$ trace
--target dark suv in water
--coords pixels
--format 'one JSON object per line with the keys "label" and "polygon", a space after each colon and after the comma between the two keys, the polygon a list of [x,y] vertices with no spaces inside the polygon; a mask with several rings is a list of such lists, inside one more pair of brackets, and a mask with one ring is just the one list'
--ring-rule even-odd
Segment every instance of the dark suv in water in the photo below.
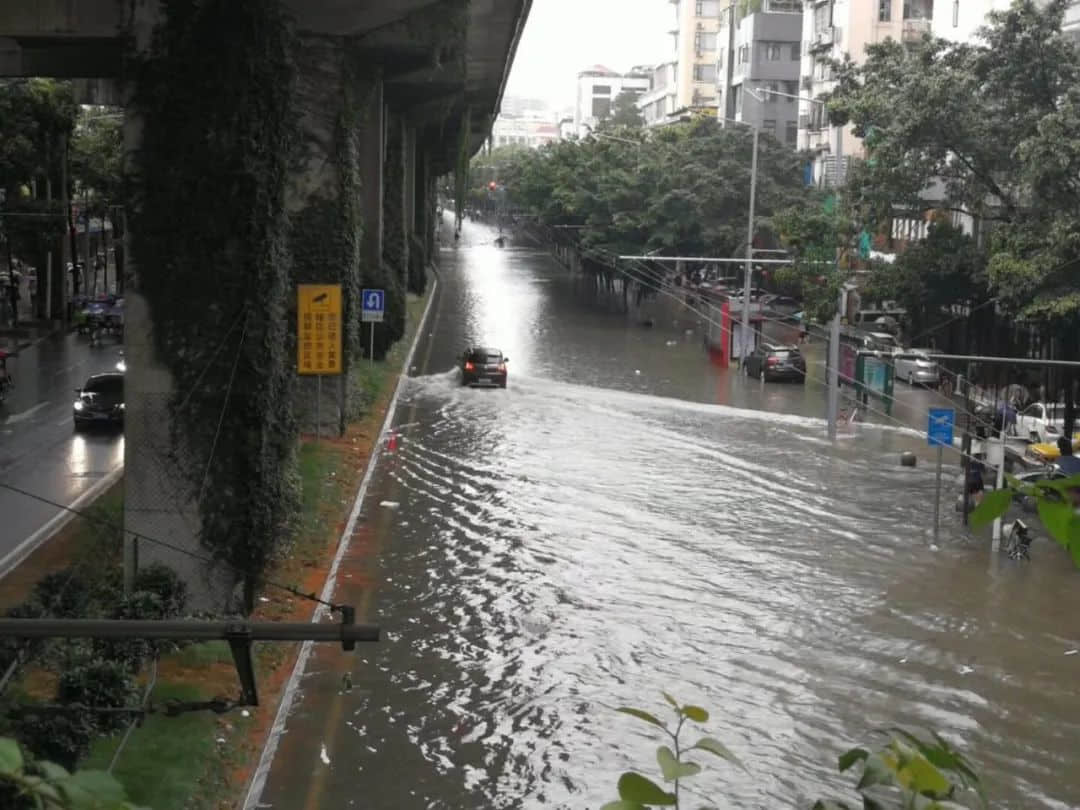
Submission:
{"label": "dark suv in water", "polygon": [[507,384],[507,370],[506,365],[509,359],[503,355],[501,351],[493,348],[475,347],[464,352],[461,361],[461,375],[462,385],[469,386],[499,387],[505,388]]}
{"label": "dark suv in water", "polygon": [[757,376],[763,381],[774,381],[787,380],[805,383],[806,363],[798,348],[794,346],[763,344],[747,357],[745,369],[748,376]]}
{"label": "dark suv in water", "polygon": [[91,376],[81,389],[76,389],[77,398],[73,406],[74,429],[78,430],[92,424],[122,425],[124,418],[124,374],[111,372]]}

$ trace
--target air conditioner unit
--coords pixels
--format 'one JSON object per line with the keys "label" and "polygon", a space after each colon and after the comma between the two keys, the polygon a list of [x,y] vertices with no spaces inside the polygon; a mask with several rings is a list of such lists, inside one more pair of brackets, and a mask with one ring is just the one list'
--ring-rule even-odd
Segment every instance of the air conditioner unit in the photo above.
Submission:
{"label": "air conditioner unit", "polygon": [[816,41],[818,45],[829,45],[833,44],[834,38],[834,30],[831,26],[818,32]]}
{"label": "air conditioner unit", "polygon": [[805,75],[801,77],[800,85],[802,90],[809,90],[813,84],[813,79],[811,75]]}

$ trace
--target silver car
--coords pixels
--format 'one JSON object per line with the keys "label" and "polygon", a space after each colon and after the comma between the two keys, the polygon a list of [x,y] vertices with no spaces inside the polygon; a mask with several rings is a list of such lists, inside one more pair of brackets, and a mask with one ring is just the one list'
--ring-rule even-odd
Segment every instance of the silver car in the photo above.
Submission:
{"label": "silver car", "polygon": [[912,386],[917,385],[938,386],[941,380],[939,367],[924,351],[917,349],[900,349],[892,356],[895,368],[895,377],[906,381]]}

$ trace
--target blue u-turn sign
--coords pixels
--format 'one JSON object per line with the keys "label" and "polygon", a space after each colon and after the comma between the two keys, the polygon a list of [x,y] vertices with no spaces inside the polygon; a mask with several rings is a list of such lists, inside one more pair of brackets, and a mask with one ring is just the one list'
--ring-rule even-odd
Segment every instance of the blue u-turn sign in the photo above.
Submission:
{"label": "blue u-turn sign", "polygon": [[362,322],[382,322],[385,308],[385,291],[381,289],[363,289],[361,294],[362,312]]}
{"label": "blue u-turn sign", "polygon": [[946,408],[934,408],[929,410],[927,437],[929,446],[952,446],[954,438],[955,410]]}

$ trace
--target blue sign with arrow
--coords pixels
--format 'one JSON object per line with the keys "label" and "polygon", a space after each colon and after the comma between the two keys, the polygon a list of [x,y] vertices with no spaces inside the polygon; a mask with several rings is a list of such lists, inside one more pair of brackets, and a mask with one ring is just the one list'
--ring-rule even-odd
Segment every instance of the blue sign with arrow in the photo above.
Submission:
{"label": "blue sign with arrow", "polygon": [[362,309],[362,322],[382,322],[384,317],[385,307],[385,291],[381,289],[363,289],[361,297]]}
{"label": "blue sign with arrow", "polygon": [[955,410],[946,408],[933,408],[929,410],[927,437],[929,446],[952,446],[954,440]]}

